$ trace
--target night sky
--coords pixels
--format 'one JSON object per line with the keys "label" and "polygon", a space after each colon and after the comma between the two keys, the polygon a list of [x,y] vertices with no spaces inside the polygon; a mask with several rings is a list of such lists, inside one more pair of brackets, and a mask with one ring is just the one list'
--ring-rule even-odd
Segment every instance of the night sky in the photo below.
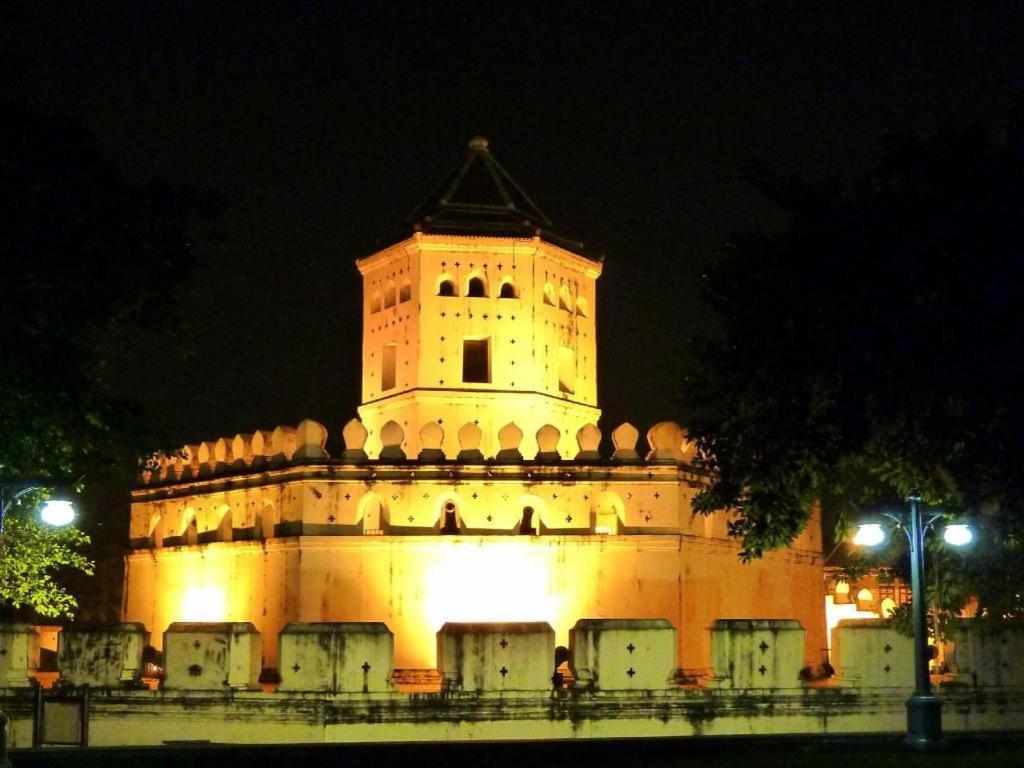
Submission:
{"label": "night sky", "polygon": [[606,430],[625,418],[642,428],[676,413],[680,341],[706,321],[697,298],[702,262],[730,235],[751,226],[777,223],[777,213],[744,181],[742,166],[755,157],[777,172],[814,179],[863,173],[877,159],[886,134],[925,134],[936,127],[997,119],[1024,90],[1024,5],[1016,4],[777,4],[510,4],[369,3],[363,6],[291,3],[261,10],[186,2],[116,6],[93,3],[6,4],[0,29],[7,95],[43,114],[81,122],[94,134],[102,153],[136,181],[158,178],[219,191],[226,202],[224,247],[199,267],[183,309],[193,353],[186,359],[151,344],[134,351],[120,383],[124,393],[145,399],[151,414],[180,443],[316,418],[336,435],[359,403],[360,283],[352,260],[370,254],[459,160],[471,135],[488,135],[494,155],[555,222],[554,230],[584,241],[590,252],[607,256],[598,299],[600,401]]}

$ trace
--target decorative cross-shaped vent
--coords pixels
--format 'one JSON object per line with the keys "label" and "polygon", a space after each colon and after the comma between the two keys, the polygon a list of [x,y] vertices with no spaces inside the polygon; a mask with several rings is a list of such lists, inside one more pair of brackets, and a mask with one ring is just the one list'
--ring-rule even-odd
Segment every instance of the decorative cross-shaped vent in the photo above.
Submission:
{"label": "decorative cross-shaped vent", "polygon": [[891,644],[887,643],[884,647],[883,649],[885,653],[888,653],[892,651],[892,647]]}
{"label": "decorative cross-shaped vent", "polygon": [[499,671],[499,672],[503,678],[509,673],[509,671],[506,666],[502,666]]}
{"label": "decorative cross-shaped vent", "polygon": [[891,670],[891,666],[887,664],[884,668],[883,668],[886,673],[889,673]]}
{"label": "decorative cross-shaped vent", "polygon": [[626,674],[631,678],[633,678],[636,674],[636,670],[631,667],[627,670]]}
{"label": "decorative cross-shaped vent", "polygon": [[630,642],[626,647],[627,650],[631,655],[636,648],[631,642]]}
{"label": "decorative cross-shaped vent", "polygon": [[762,641],[758,646],[762,653],[763,653],[768,650],[769,646],[766,641],[762,640]]}
{"label": "decorative cross-shaped vent", "polygon": [[292,667],[292,671],[297,673],[300,669],[300,666],[297,661]]}
{"label": "decorative cross-shaped vent", "polygon": [[502,638],[499,643],[500,647],[503,649],[507,648],[509,644],[507,640],[508,639]]}
{"label": "decorative cross-shaped vent", "polygon": [[767,668],[762,664],[758,669],[758,670],[762,677],[766,674],[767,670]]}
{"label": "decorative cross-shaped vent", "polygon": [[361,667],[365,675],[366,674],[367,674],[371,668],[371,666],[368,661],[364,661],[364,663]]}

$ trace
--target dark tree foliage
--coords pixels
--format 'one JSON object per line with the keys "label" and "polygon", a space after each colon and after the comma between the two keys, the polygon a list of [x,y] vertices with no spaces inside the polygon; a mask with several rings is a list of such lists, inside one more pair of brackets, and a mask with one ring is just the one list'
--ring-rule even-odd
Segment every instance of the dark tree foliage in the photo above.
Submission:
{"label": "dark tree foliage", "polygon": [[[130,345],[146,338],[157,344],[175,328],[175,307],[193,261],[192,233],[209,212],[196,194],[153,183],[141,189],[129,184],[99,155],[85,130],[40,118],[13,104],[5,104],[0,125],[0,443],[0,476],[86,477],[86,486],[127,481],[145,444],[154,445],[154,436],[144,428],[139,405],[115,394],[112,362]],[[28,507],[14,509],[2,544],[4,561],[0,574],[0,601],[69,609],[53,582],[39,581],[37,591],[26,581],[45,578],[49,565],[82,564],[50,553],[49,562],[33,569],[17,568],[65,535],[67,547],[78,547],[81,537],[34,528],[34,517]],[[98,513],[87,516],[85,524],[96,523]]]}
{"label": "dark tree foliage", "polygon": [[699,511],[736,510],[731,532],[743,542],[745,559],[788,544],[805,527],[812,502],[821,501],[827,516],[849,521],[850,513],[881,501],[898,505],[914,487],[949,515],[975,515],[983,537],[969,557],[957,558],[937,597],[952,605],[972,593],[997,614],[1019,613],[1024,576],[1024,394],[1022,354],[1024,347],[1024,134],[1019,120],[999,130],[949,131],[925,142],[895,143],[876,171],[857,183],[813,185],[759,175],[759,185],[787,211],[788,225],[781,232],[744,235],[719,253],[705,274],[705,297],[720,319],[719,329],[688,342],[691,371],[683,386],[684,417],[716,479],[696,500]]}

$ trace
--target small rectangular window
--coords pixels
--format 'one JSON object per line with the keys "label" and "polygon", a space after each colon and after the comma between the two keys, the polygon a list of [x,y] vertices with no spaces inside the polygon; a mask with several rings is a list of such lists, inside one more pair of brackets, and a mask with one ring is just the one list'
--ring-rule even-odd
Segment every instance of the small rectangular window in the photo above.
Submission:
{"label": "small rectangular window", "polygon": [[575,352],[571,347],[562,346],[559,350],[559,388],[560,392],[573,394],[575,386]]}
{"label": "small rectangular window", "polygon": [[397,349],[396,344],[392,343],[384,346],[382,350],[381,388],[383,392],[394,388],[396,383],[396,355]]}
{"label": "small rectangular window", "polygon": [[465,339],[463,350],[463,381],[467,383],[490,383],[491,379],[490,372],[489,339]]}

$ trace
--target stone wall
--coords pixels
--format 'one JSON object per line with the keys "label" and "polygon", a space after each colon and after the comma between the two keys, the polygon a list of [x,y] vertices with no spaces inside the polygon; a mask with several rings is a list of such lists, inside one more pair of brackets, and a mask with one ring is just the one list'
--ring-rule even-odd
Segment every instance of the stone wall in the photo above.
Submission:
{"label": "stone wall", "polygon": [[[64,701],[87,690],[89,746],[155,745],[182,740],[224,743],[316,743],[320,742],[700,736],[738,734],[898,732],[904,730],[906,691],[895,688],[809,683],[788,673],[799,658],[789,645],[800,629],[786,620],[723,622],[710,630],[716,663],[732,671],[732,687],[687,685],[663,679],[661,671],[669,661],[666,622],[584,620],[575,627],[573,668],[597,672],[566,690],[551,675],[555,637],[549,626],[533,623],[448,624],[437,634],[444,686],[433,692],[406,693],[389,684],[385,675],[391,635],[382,625],[291,625],[282,644],[300,669],[275,692],[255,688],[252,662],[261,641],[251,626],[224,624],[175,625],[165,641],[165,680],[158,691],[120,681],[116,686],[99,685],[110,674],[97,666],[80,674],[78,687],[63,688]],[[946,730],[1014,730],[1024,727],[1024,688],[1002,686],[996,696],[960,686],[940,690]],[[30,745],[35,698],[31,689],[0,688],[0,705],[11,715],[13,747]],[[656,668],[637,689],[619,683],[619,667],[641,652]],[[880,655],[872,642],[845,643],[848,666],[871,670]],[[79,648],[97,648],[119,632],[133,633],[136,627],[79,630]],[[780,671],[768,676],[750,671],[751,657],[771,658]],[[760,648],[770,637],[778,648]],[[865,635],[882,630],[866,626]]]}

